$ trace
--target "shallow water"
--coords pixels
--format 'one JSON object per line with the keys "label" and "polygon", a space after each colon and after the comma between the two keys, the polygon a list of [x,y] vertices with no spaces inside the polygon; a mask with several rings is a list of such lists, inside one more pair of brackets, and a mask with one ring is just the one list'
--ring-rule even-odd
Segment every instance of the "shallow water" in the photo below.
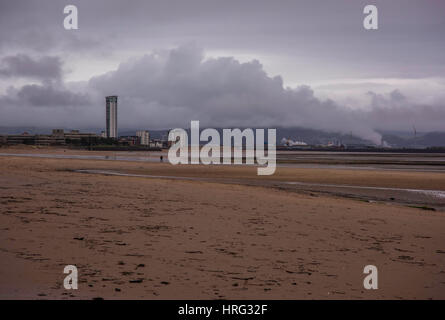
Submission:
{"label": "shallow water", "polygon": [[[301,158],[297,156],[291,159],[300,159],[304,158],[307,162],[303,163],[276,163],[277,167],[297,168],[320,169],[336,169],[359,170],[373,170],[396,171],[438,172],[445,172],[445,165],[441,166],[436,166],[420,164],[403,165],[385,164],[346,164],[310,163],[312,159],[315,161],[319,159],[317,156],[306,154]],[[168,164],[167,152],[159,152],[143,155],[129,155],[126,151],[120,154],[112,155],[84,155],[62,154],[16,153],[0,153],[0,156],[25,157],[29,157],[61,159],[97,160],[122,161],[147,162],[159,163],[161,154],[164,158],[164,162]],[[330,159],[336,161],[341,161],[343,157],[326,153],[322,159]],[[284,158],[278,155],[277,161],[284,159],[289,159],[288,155]],[[415,159],[408,155],[406,161],[411,161]],[[432,160],[440,163],[445,160],[439,159]],[[426,156],[430,162],[430,156]],[[240,164],[243,165],[251,165],[249,164]]]}
{"label": "shallow water", "polygon": [[0,153],[0,156],[26,157],[50,158],[59,159],[70,159],[93,160],[103,160],[126,161],[132,161],[155,162],[160,162],[159,157],[151,157],[135,156],[127,157],[129,156],[107,155],[77,155],[67,154],[69,155],[61,154],[38,154],[34,153],[30,154],[22,153]]}
{"label": "shallow water", "polygon": [[[351,189],[361,189],[370,190],[389,191],[404,192],[415,193],[438,198],[445,199],[445,191],[439,190],[424,190],[420,189],[398,188],[385,187],[363,186],[346,185],[336,184],[309,183],[303,182],[274,181],[273,181],[271,183],[278,184],[282,184],[303,186],[316,187],[340,188]],[[163,179],[186,180],[197,181],[216,181],[219,179],[208,178],[194,177],[172,176],[153,175],[135,174],[123,173],[110,170],[89,170],[85,169],[83,170],[75,170],[75,172],[83,173],[98,174],[121,176],[136,177],[152,178]]]}
{"label": "shallow water", "polygon": [[325,184],[313,183],[293,182],[283,182],[291,185],[297,185],[312,186],[323,187],[344,188],[348,188],[361,189],[372,190],[395,191],[399,191],[417,193],[445,199],[445,191],[437,190],[429,190],[401,188],[382,187],[366,186],[343,185],[335,184]]}

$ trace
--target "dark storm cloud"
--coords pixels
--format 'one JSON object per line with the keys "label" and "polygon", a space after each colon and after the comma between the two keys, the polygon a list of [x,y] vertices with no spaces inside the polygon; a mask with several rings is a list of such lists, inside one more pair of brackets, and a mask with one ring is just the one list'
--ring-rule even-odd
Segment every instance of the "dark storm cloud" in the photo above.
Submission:
{"label": "dark storm cloud", "polygon": [[17,100],[26,105],[35,106],[56,106],[60,107],[69,106],[83,106],[88,104],[89,102],[87,95],[83,94],[77,94],[63,88],[56,88],[51,85],[41,85],[34,84],[23,86],[17,93]]}
{"label": "dark storm cloud", "polygon": [[46,80],[59,80],[62,74],[61,61],[59,57],[49,57],[47,56],[36,59],[34,59],[24,54],[16,54],[18,55],[4,57],[0,62],[0,77],[21,77]]}
{"label": "dark storm cloud", "polygon": [[398,130],[408,130],[414,126],[423,131],[445,130],[445,125],[443,121],[445,118],[445,102],[442,101],[440,104],[432,105],[417,104],[410,102],[398,89],[384,94],[377,94],[373,92],[369,92],[372,98],[371,104],[372,108],[367,112],[363,112],[363,118],[376,129],[389,130],[393,129]]}
{"label": "dark storm cloud", "polygon": [[363,8],[370,2],[366,0],[351,1],[347,0],[282,0],[278,1],[268,0],[136,0],[132,1],[116,0],[73,0],[68,3],[77,5],[79,12],[79,30],[67,31],[63,29],[63,8],[67,3],[54,0],[29,1],[16,0],[12,1],[2,1],[0,13],[0,49],[7,53],[12,48],[71,55],[77,53],[89,52],[100,56],[105,52],[112,54],[122,51],[139,53],[162,47],[171,47],[189,41],[196,41],[208,50],[240,51],[252,54],[276,55],[289,59],[289,64],[294,56],[305,59],[316,67],[316,73],[306,69],[304,75],[320,78],[349,76],[364,77],[421,77],[445,74],[445,44],[443,40],[445,29],[445,2],[433,0],[376,0],[371,2],[379,7],[379,31],[371,32],[363,29]]}
{"label": "dark storm cloud", "polygon": [[[321,100],[315,97],[312,89],[307,86],[301,86],[295,89],[285,88],[281,77],[269,77],[259,62],[255,60],[247,63],[241,63],[230,57],[204,60],[202,50],[192,44],[171,50],[144,56],[123,64],[115,71],[90,79],[89,90],[99,93],[100,98],[111,93],[119,95],[122,122],[128,125],[154,127],[161,123],[165,126],[178,127],[188,126],[190,120],[200,120],[203,126],[235,126],[248,127],[299,126],[332,131],[350,132],[379,144],[380,137],[375,128],[392,129],[409,127],[413,120],[421,126],[439,129],[445,126],[436,118],[440,115],[445,116],[445,109],[437,107],[419,108],[413,105],[397,90],[385,95],[372,94],[371,111],[353,111],[330,100]],[[422,116],[421,111],[431,114]],[[380,117],[384,117],[385,122],[380,121]]]}
{"label": "dark storm cloud", "polygon": [[[129,127],[163,128],[188,125],[191,119],[201,120],[203,125],[218,127],[302,126],[335,131],[348,131],[377,142],[381,136],[374,129],[397,129],[409,127],[412,122],[426,130],[443,130],[444,105],[436,102],[430,104],[414,103],[402,90],[386,93],[369,93],[369,109],[352,111],[336,101],[319,99],[310,86],[299,85],[292,89],[285,86],[283,80],[300,83],[346,78],[394,78],[445,77],[445,42],[442,37],[445,30],[445,2],[432,0],[420,1],[413,0],[373,1],[379,8],[379,31],[373,32],[365,31],[362,26],[364,7],[369,1],[273,0],[152,0],[148,1],[98,0],[74,0],[69,2],[79,8],[79,30],[67,31],[63,29],[63,7],[68,3],[52,0],[30,1],[18,0],[0,2],[0,79],[9,87],[0,98],[1,125],[21,123],[26,119],[30,124],[42,125],[66,122],[76,126],[89,125],[102,126],[104,122],[104,95],[119,94],[119,124]],[[98,63],[104,63],[109,71],[114,69],[115,63],[108,67],[105,59],[126,56],[139,57],[120,64],[119,68],[101,75],[87,72]],[[267,57],[283,64],[281,76],[269,76],[265,59],[251,57]],[[67,75],[61,70],[66,70],[81,71],[84,83],[63,83]],[[177,46],[194,41],[209,51],[223,52],[224,58],[204,59],[204,52],[195,45]],[[233,57],[239,52],[247,54],[249,62],[243,64]],[[40,83],[16,83],[14,78],[32,78]],[[409,94],[422,96],[415,90]],[[176,48],[159,50],[155,48]]]}
{"label": "dark storm cloud", "polygon": [[286,88],[280,76],[271,77],[265,71],[261,63],[257,60],[241,63],[232,57],[205,59],[203,50],[192,44],[168,50],[163,50],[132,59],[120,65],[118,69],[92,78],[87,83],[75,83],[57,84],[49,83],[26,85],[18,89],[10,88],[0,101],[0,106],[6,106],[1,112],[6,116],[15,112],[11,106],[19,106],[22,113],[25,109],[35,115],[34,121],[47,121],[48,107],[52,107],[63,121],[79,126],[93,123],[98,126],[102,126],[104,114],[104,95],[119,95],[119,122],[122,127],[135,127],[157,129],[172,127],[188,127],[191,120],[200,120],[202,126],[219,127],[303,127],[354,134],[380,144],[380,135],[375,129],[409,129],[414,122],[418,128],[434,130],[444,129],[445,108],[441,105],[435,106],[419,106],[412,103],[399,91],[392,91],[387,94],[367,93],[371,98],[370,109],[353,111],[331,100],[318,99],[311,88],[303,85],[296,88]]}
{"label": "dark storm cloud", "polygon": [[[37,1],[19,0],[13,1],[0,1],[0,54],[8,55],[12,52],[18,52],[28,54],[41,54],[48,53],[62,55],[69,55],[73,53],[79,53],[83,54],[86,51],[100,53],[101,47],[107,47],[107,46],[100,28],[100,21],[96,19],[98,13],[93,13],[91,20],[90,29],[85,24],[83,29],[78,32],[67,32],[63,27],[63,21],[65,16],[63,12],[64,7],[69,4],[78,4],[79,1],[71,1],[67,3],[56,0],[41,0]],[[84,2],[80,9],[84,14],[80,16],[81,22],[83,17],[88,15],[88,9],[90,6],[88,2]],[[91,25],[99,26],[97,29]],[[100,44],[101,40],[105,43]]]}
{"label": "dark storm cloud", "polygon": [[0,105],[10,105],[24,107],[57,107],[61,108],[73,106],[84,106],[90,103],[88,95],[84,93],[75,93],[63,87],[55,86],[49,82],[44,84],[33,84],[25,85],[18,89],[12,87],[8,89],[7,94],[1,97],[0,98]]}
{"label": "dark storm cloud", "polygon": [[82,106],[89,103],[87,95],[83,94],[74,93],[64,87],[62,80],[62,62],[60,57],[52,56],[45,56],[37,58],[33,58],[24,54],[19,54],[12,56],[7,56],[1,59],[0,64],[0,78],[10,80],[16,78],[22,78],[40,81],[38,84],[34,83],[24,85],[19,88],[12,86],[9,87],[6,94],[1,98],[0,103],[21,106],[39,107],[43,106],[48,107]]}

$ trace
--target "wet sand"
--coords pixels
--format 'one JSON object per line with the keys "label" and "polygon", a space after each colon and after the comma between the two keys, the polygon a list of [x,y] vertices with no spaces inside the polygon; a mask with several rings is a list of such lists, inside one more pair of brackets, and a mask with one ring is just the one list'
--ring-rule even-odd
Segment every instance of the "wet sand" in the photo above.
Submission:
{"label": "wet sand", "polygon": [[[401,202],[365,202],[362,197],[349,198],[322,190],[310,190],[283,183],[295,181],[310,183],[441,190],[445,190],[445,175],[441,173],[279,168],[273,177],[257,177],[255,167],[239,166],[172,166],[166,163],[94,160],[0,157],[0,217],[1,221],[0,280],[0,298],[13,299],[75,299],[79,298],[206,299],[374,299],[387,298],[445,299],[445,213],[408,207]],[[76,172],[75,170],[104,170],[134,174],[206,178],[207,181],[123,176]],[[77,265],[79,272],[79,289],[70,291],[63,288],[63,267],[69,264]],[[363,267],[369,264],[377,265],[379,272],[379,290],[363,289]],[[423,205],[432,205],[425,198]]]}

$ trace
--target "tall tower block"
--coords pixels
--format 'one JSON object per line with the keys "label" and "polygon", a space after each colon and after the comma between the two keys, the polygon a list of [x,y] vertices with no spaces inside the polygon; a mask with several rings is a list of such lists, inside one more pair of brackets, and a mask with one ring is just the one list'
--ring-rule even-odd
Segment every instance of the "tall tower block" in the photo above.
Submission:
{"label": "tall tower block", "polygon": [[117,126],[117,96],[107,96],[106,99],[106,137],[109,138],[116,138],[118,137]]}

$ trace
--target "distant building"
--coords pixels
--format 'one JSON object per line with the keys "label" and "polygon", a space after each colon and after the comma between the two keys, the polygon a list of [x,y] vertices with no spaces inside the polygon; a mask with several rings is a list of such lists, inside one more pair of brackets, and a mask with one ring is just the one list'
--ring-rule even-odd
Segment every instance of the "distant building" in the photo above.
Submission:
{"label": "distant building", "polygon": [[[77,141],[78,142],[82,141],[82,139],[87,140],[95,138],[98,138],[98,135],[93,133],[82,133],[78,130],[72,130],[68,132],[64,132],[63,135],[65,139],[66,142],[70,142],[72,143]],[[54,132],[53,130],[53,134],[54,136]]]}
{"label": "distant building", "polygon": [[75,144],[88,143],[98,138],[97,134],[91,133],[82,133],[77,130],[71,130],[70,132],[66,132],[62,129],[53,129],[51,135],[47,134],[30,134],[26,132],[20,134],[6,135],[1,138],[0,142],[11,145],[17,144],[40,145],[58,145]]}
{"label": "distant building", "polygon": [[117,138],[118,136],[117,125],[117,96],[107,96],[106,99],[106,137],[109,138]]}
{"label": "distant building", "polygon": [[162,148],[164,145],[162,140],[158,139],[155,139],[150,142],[149,146],[155,148]]}
{"label": "distant building", "polygon": [[140,137],[134,136],[121,136],[118,140],[119,144],[129,146],[134,146],[138,144],[139,138]]}
{"label": "distant building", "polygon": [[139,141],[141,145],[149,146],[150,144],[150,137],[149,132],[144,130],[139,130],[141,131],[136,131],[136,136],[139,137]]}
{"label": "distant building", "polygon": [[62,137],[63,139],[64,135],[64,129],[53,129],[52,132],[52,136],[57,137]]}

